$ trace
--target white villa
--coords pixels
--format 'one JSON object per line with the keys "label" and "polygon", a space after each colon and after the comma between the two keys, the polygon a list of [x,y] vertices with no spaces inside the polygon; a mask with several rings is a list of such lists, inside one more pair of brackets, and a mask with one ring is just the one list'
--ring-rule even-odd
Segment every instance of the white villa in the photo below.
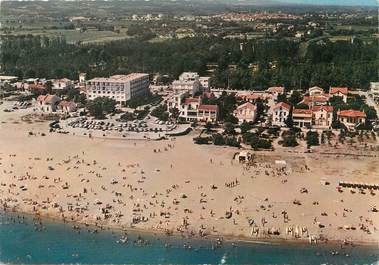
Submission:
{"label": "white villa", "polygon": [[345,103],[347,102],[348,94],[348,88],[346,87],[330,87],[329,93],[330,97],[337,96],[342,98]]}
{"label": "white villa", "polygon": [[218,107],[217,105],[213,105],[201,104],[201,97],[197,97],[195,98],[191,97],[189,98],[185,98],[182,102],[179,107],[179,118],[180,118],[186,121],[190,121],[213,122],[217,121],[218,117]]}
{"label": "white villa", "polygon": [[239,123],[248,122],[254,122],[257,116],[257,110],[256,106],[249,102],[248,102],[236,107],[238,108],[234,111],[234,115],[239,121]]}
{"label": "white villa", "polygon": [[40,110],[44,112],[54,112],[57,110],[57,106],[58,104],[61,100],[60,98],[54,95],[49,95],[42,95],[38,96],[37,101],[37,106],[39,109]]}
{"label": "white villa", "polygon": [[77,109],[77,104],[72,101],[68,101],[64,100],[60,102],[59,101],[57,108],[60,111],[66,113],[75,112]]}
{"label": "white villa", "polygon": [[310,109],[298,109],[294,108],[292,112],[293,125],[297,127],[303,127],[310,128],[312,125],[312,110]]}
{"label": "white villa", "polygon": [[287,120],[290,113],[291,105],[288,104],[283,102],[280,102],[274,106],[272,110],[272,125],[280,126],[281,127],[286,126],[286,120]]}
{"label": "white villa", "polygon": [[364,124],[366,120],[366,116],[365,112],[360,111],[356,110],[339,110],[337,113],[337,119],[347,127],[349,128],[353,128],[358,125],[360,124]]}
{"label": "white villa", "polygon": [[179,76],[179,80],[177,80],[173,81],[172,86],[173,91],[178,94],[185,92],[187,92],[191,95],[195,95],[199,90],[200,92],[200,86],[201,84],[199,78],[200,78],[198,74],[193,72],[184,72]]}
{"label": "white villa", "polygon": [[64,78],[60,79],[57,79],[53,81],[52,86],[53,84],[52,89],[57,90],[62,90],[69,89],[73,87],[73,83],[70,79]]}
{"label": "white villa", "polygon": [[330,128],[332,124],[333,120],[333,106],[314,106],[312,109],[312,127],[323,128]]}
{"label": "white villa", "polygon": [[324,90],[322,88],[315,86],[310,88],[309,87],[308,94],[309,92],[309,96],[317,96],[324,95]]}

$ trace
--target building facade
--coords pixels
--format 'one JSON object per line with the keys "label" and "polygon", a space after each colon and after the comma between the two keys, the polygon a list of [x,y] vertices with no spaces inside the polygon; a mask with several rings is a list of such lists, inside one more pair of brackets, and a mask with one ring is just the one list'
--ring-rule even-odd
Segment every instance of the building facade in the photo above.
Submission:
{"label": "building facade", "polygon": [[288,118],[290,113],[291,105],[287,104],[283,102],[280,102],[273,107],[272,112],[272,125],[279,126],[281,127],[286,126],[286,122]]}
{"label": "building facade", "polygon": [[178,80],[173,81],[172,86],[172,88],[176,94],[187,92],[191,95],[194,95],[201,90],[200,89],[201,84],[199,78],[200,78],[198,74],[193,72],[185,72],[180,75]]}
{"label": "building facade", "polygon": [[333,120],[333,106],[314,106],[312,109],[312,127],[323,128],[331,128]]}
{"label": "building facade", "polygon": [[257,114],[257,110],[256,106],[249,102],[247,102],[237,107],[237,108],[234,112],[234,116],[238,119],[239,123],[248,122],[253,122],[256,120]]}
{"label": "building facade", "polygon": [[371,82],[370,85],[370,92],[376,96],[379,96],[379,82]]}
{"label": "building facade", "polygon": [[77,109],[77,104],[75,103],[76,102],[63,100],[59,102],[57,106],[57,110],[66,113],[75,112]]}
{"label": "building facade", "polygon": [[42,95],[38,96],[37,101],[37,106],[40,111],[49,113],[54,112],[57,110],[58,103],[59,103],[61,99],[57,96],[47,94],[49,95]]}
{"label": "building facade", "polygon": [[350,128],[354,128],[359,125],[362,124],[364,124],[366,120],[366,116],[365,112],[354,110],[339,110],[337,113],[337,120],[344,124],[346,127]]}
{"label": "building facade", "polygon": [[144,73],[133,73],[126,75],[115,75],[108,78],[101,77],[92,79],[88,81],[86,85],[87,97],[90,101],[98,97],[107,97],[113,99],[118,102],[123,103],[134,98],[146,95],[149,91],[149,75]]}
{"label": "building facade", "polygon": [[309,88],[308,92],[309,96],[317,96],[324,95],[324,90],[322,88],[315,86],[310,88]]}
{"label": "building facade", "polygon": [[190,97],[183,100],[182,99],[182,103],[179,108],[179,118],[186,121],[192,122],[193,121],[208,122],[213,122],[217,121],[218,117],[218,105],[201,104],[201,97]]}
{"label": "building facade", "polygon": [[343,102],[347,103],[348,93],[348,88],[346,87],[330,87],[329,93],[330,97],[337,96],[337,97],[341,97],[343,100]]}
{"label": "building facade", "polygon": [[312,110],[310,109],[298,109],[294,108],[292,112],[293,125],[300,128],[304,127],[307,128],[311,128],[312,124]]}
{"label": "building facade", "polygon": [[53,81],[52,85],[52,89],[57,90],[64,90],[69,89],[73,87],[73,83],[70,79],[64,78],[60,79],[57,79]]}
{"label": "building facade", "polygon": [[285,90],[285,88],[283,87],[271,87],[267,89],[267,92],[273,95],[273,99],[276,101],[278,100],[278,96],[282,94],[284,94]]}

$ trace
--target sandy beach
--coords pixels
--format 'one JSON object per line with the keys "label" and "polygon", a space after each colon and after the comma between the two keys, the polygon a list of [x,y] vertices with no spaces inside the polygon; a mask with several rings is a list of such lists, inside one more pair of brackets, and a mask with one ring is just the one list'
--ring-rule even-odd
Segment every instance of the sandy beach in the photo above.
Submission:
{"label": "sandy beach", "polygon": [[[320,148],[312,153],[304,153],[304,148],[279,148],[273,152],[255,152],[253,162],[249,167],[232,159],[238,148],[195,145],[192,139],[196,135],[196,131],[189,135],[160,141],[136,141],[80,137],[69,134],[49,133],[48,122],[25,122],[21,120],[22,111],[11,113],[0,112],[0,203],[5,208],[65,220],[107,227],[130,228],[203,237],[208,235],[223,236],[253,240],[261,239],[316,240],[338,240],[357,243],[377,243],[379,238],[379,213],[371,210],[379,205],[379,191],[362,191],[345,188],[337,191],[338,181],[353,181],[379,184],[378,151],[325,148]],[[275,160],[286,160],[287,168],[277,168]],[[321,180],[327,180],[331,185],[322,185]]]}

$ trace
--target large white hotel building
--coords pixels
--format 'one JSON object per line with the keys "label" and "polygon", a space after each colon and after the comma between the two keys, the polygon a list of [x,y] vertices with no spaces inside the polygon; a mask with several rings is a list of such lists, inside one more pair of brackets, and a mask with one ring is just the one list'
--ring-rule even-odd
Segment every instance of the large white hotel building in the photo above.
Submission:
{"label": "large white hotel building", "polygon": [[148,93],[149,87],[149,75],[144,73],[133,73],[126,75],[114,75],[108,78],[102,77],[95,78],[90,80],[86,82],[87,98],[92,100],[98,97],[107,97],[113,99],[118,102],[122,103],[139,96],[142,96]]}

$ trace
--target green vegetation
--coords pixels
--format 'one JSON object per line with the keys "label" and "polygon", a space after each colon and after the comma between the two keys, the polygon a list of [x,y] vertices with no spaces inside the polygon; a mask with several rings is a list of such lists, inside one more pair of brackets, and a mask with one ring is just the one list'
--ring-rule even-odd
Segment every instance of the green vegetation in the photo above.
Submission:
{"label": "green vegetation", "polygon": [[331,105],[334,106],[334,116],[338,110],[345,110],[349,109],[358,110],[362,111],[366,113],[366,120],[373,120],[377,118],[377,114],[375,108],[370,106],[365,103],[365,99],[364,96],[356,95],[350,95],[348,98],[347,103],[343,102],[342,98],[338,97],[333,97],[329,100]]}
{"label": "green vegetation", "polygon": [[158,118],[159,120],[163,121],[167,121],[169,117],[169,113],[165,110],[167,110],[167,106],[163,105],[159,105],[159,106],[152,110],[151,115]]}
{"label": "green vegetation", "polygon": [[159,103],[162,99],[162,97],[160,95],[148,93],[147,95],[135,98],[130,100],[126,102],[126,105],[131,108],[137,108],[137,107],[150,104],[155,105],[159,104]]}
{"label": "green vegetation", "polygon": [[250,145],[254,150],[265,149],[272,149],[272,144],[270,140],[268,139],[263,138],[259,133],[254,133],[248,132],[244,134],[243,134],[242,138],[244,143]]}
{"label": "green vegetation", "polygon": [[[289,40],[281,39],[259,40],[255,39],[246,41],[245,49],[239,50],[240,40],[231,40],[214,37],[198,37],[182,39],[176,39],[153,43],[137,39],[113,41],[102,45],[88,44],[69,44],[63,37],[51,38],[27,35],[29,36],[6,36],[2,38],[3,43],[0,55],[1,67],[6,74],[16,75],[20,77],[39,77],[54,78],[67,77],[75,80],[79,71],[86,72],[89,77],[141,71],[152,73],[163,73],[175,78],[184,71],[195,71],[202,75],[207,75],[207,64],[215,64],[216,68],[214,72],[213,84],[219,87],[231,87],[237,89],[262,89],[279,84],[284,85],[287,89],[296,88],[306,89],[311,86],[316,85],[323,87],[336,86],[346,86],[367,89],[371,80],[376,80],[378,65],[377,54],[378,42],[365,43],[357,39],[352,43],[347,41],[330,42],[326,41],[310,43],[304,57],[298,57],[300,47],[299,43]],[[221,119],[229,119],[230,107],[232,98],[224,95],[219,101]],[[298,103],[294,95],[290,102]],[[251,70],[250,65],[256,65],[256,70]]]}
{"label": "green vegetation", "polygon": [[135,120],[137,118],[135,114],[131,112],[127,112],[125,113],[120,116],[120,120],[126,122]]}
{"label": "green vegetation", "polygon": [[89,102],[88,101],[87,106],[86,106],[91,116],[93,116],[97,119],[103,119],[105,116],[105,114],[114,113],[115,111],[116,102],[112,99],[110,99],[106,97],[99,97]]}
{"label": "green vegetation", "polygon": [[297,134],[299,134],[294,130],[287,130],[289,131],[284,131],[282,134],[282,140],[278,143],[282,145],[285,147],[294,147],[298,146],[297,138]]}
{"label": "green vegetation", "polygon": [[319,135],[317,131],[313,131],[309,130],[306,135],[306,139],[307,145],[308,147],[312,146],[316,146],[320,144],[319,139]]}

